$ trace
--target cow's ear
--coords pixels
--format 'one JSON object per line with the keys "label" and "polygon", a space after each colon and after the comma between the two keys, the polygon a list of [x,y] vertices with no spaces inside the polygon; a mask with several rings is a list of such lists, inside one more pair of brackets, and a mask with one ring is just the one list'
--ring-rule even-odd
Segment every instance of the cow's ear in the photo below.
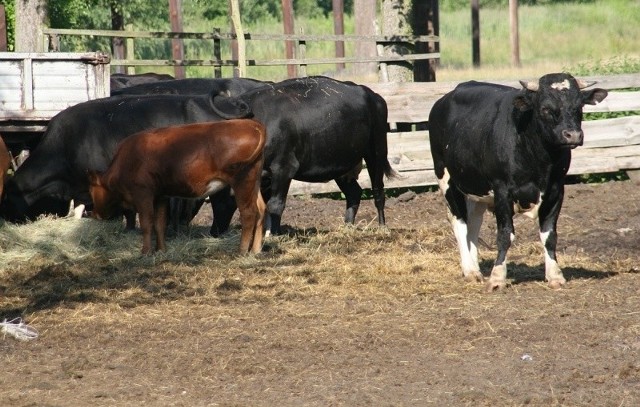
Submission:
{"label": "cow's ear", "polygon": [[608,95],[608,91],[600,88],[596,88],[588,91],[581,91],[583,102],[584,104],[595,105],[605,99]]}
{"label": "cow's ear", "polygon": [[516,109],[522,112],[526,111],[531,109],[531,103],[528,97],[524,94],[520,94],[514,98],[513,104]]}

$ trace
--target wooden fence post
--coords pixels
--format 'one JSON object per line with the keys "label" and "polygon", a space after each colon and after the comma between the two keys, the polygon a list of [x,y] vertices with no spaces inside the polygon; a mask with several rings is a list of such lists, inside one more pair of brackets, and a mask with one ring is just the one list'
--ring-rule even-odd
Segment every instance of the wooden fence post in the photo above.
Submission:
{"label": "wooden fence post", "polygon": [[[293,8],[293,4],[292,0],[282,0],[284,34],[289,35],[294,34],[294,25]],[[294,59],[294,42],[289,40],[285,41],[285,57],[288,59]],[[288,64],[287,69],[288,77],[292,78],[297,76],[296,70],[296,66],[292,64]]]}
{"label": "wooden fence post", "polygon": [[[303,60],[306,56],[306,41],[304,40],[299,40],[298,43],[298,58]],[[303,77],[307,76],[306,70],[307,64],[302,63],[298,65],[298,72],[301,77]],[[302,35],[304,34],[304,30],[302,27],[300,30],[300,34]]]}
{"label": "wooden fence post", "polygon": [[[334,25],[334,35],[344,35],[344,0],[333,0],[332,5]],[[343,41],[335,41],[335,56],[338,58],[345,58],[345,46]],[[336,71],[345,70],[345,64],[343,63],[336,63]]]}
{"label": "wooden fence post", "polygon": [[[134,60],[135,58],[134,45],[134,39],[130,37],[126,39],[126,59],[129,60]],[[131,75],[135,74],[135,67],[133,66],[127,66],[126,71],[127,74]],[[131,24],[127,24],[126,27],[126,31],[133,31],[133,25]]]}
{"label": "wooden fence post", "polygon": [[236,71],[238,73],[233,75],[236,77],[246,77],[246,44],[244,34],[242,27],[240,15],[239,4],[238,0],[230,0],[231,10],[231,17],[234,29],[236,36],[238,47],[238,65]]}
{"label": "wooden fence post", "polygon": [[[182,23],[181,0],[169,0],[169,11],[172,31],[177,32],[182,32]],[[179,38],[174,38],[171,40],[172,46],[172,58],[175,60],[184,60],[184,53],[183,40]],[[176,79],[184,79],[186,76],[186,71],[185,67],[176,65],[174,68],[174,74]]]}
{"label": "wooden fence post", "polygon": [[[213,45],[213,55],[216,61],[222,61],[221,54],[221,40],[216,36],[220,34],[220,28],[214,28],[213,32],[214,36]],[[222,67],[219,65],[214,66],[214,78],[222,78]]]}

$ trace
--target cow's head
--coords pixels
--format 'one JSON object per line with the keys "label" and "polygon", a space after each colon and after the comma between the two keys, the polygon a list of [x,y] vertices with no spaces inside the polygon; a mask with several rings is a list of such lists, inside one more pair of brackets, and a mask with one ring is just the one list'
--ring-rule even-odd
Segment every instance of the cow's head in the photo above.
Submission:
{"label": "cow's head", "polygon": [[[69,201],[57,196],[34,193],[30,194],[23,193],[14,181],[14,177],[10,177],[7,181],[0,204],[0,217],[10,222],[17,223],[23,223],[29,221],[34,221],[40,216],[44,214],[58,216],[65,216],[69,210]],[[33,195],[35,198],[31,199]]]}
{"label": "cow's head", "polygon": [[105,184],[99,171],[89,170],[87,172],[89,180],[89,191],[93,204],[92,217],[98,219],[112,219],[117,216],[122,214],[122,208],[121,201]]}
{"label": "cow's head", "polygon": [[582,109],[585,104],[595,105],[600,102],[607,96],[608,92],[604,89],[596,88],[589,90],[582,90],[594,84],[578,80],[566,73],[554,73],[542,76],[537,82],[531,82],[519,81],[526,91],[515,98],[514,105],[521,111],[531,111],[536,124],[536,129],[547,143],[555,146],[573,148],[583,144],[583,132],[581,128],[582,114]]}

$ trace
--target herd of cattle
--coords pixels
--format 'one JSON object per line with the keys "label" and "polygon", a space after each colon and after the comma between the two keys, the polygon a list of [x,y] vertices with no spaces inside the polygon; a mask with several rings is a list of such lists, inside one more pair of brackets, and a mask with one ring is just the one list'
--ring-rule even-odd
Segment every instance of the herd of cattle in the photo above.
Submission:
{"label": "herd of cattle", "polygon": [[[151,235],[156,232],[156,250],[163,250],[167,218],[182,216],[187,223],[200,208],[177,198],[197,198],[200,206],[209,195],[214,215],[210,233],[216,237],[228,229],[235,209],[239,209],[241,225],[241,252],[260,252],[264,231],[278,234],[291,180],[311,182],[335,181],[346,198],[345,222],[353,224],[363,192],[356,179],[364,163],[370,178],[380,226],[385,224],[384,178],[397,176],[387,158],[387,105],[383,98],[365,86],[320,76],[291,79],[276,83],[245,79],[173,79],[150,75],[113,78],[111,97],[89,101],[68,108],[52,118],[39,144],[14,174],[6,179],[9,155],[1,140],[0,217],[12,222],[24,222],[45,214],[67,215],[70,202],[88,209],[95,218],[125,217],[128,229],[135,227],[136,212],[143,234],[143,253],[152,252]],[[513,215],[522,211],[539,221],[541,241],[545,249],[545,278],[553,288],[566,284],[556,259],[556,225],[564,194],[564,181],[571,159],[571,149],[582,144],[582,106],[601,102],[607,95],[606,90],[595,88],[565,73],[545,75],[536,82],[522,82],[522,89],[472,81],[460,85],[435,103],[429,117],[430,145],[436,173],[458,245],[464,279],[483,281],[478,262],[477,242],[484,210],[495,212],[498,254],[487,284],[489,292],[506,285],[506,255],[514,236]],[[132,80],[147,82],[133,85]]]}

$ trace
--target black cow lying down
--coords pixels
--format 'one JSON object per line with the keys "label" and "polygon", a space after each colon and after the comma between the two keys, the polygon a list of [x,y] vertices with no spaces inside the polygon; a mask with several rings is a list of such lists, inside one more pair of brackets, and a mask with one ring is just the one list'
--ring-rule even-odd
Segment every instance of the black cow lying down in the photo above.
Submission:
{"label": "black cow lying down", "polygon": [[535,82],[521,82],[524,90],[487,83],[469,82],[461,84],[434,104],[429,117],[430,144],[436,173],[441,191],[447,202],[450,218],[459,248],[463,275],[466,280],[483,280],[478,261],[478,237],[484,211],[488,209],[494,212],[497,223],[497,241],[498,253],[487,286],[488,292],[506,287],[506,254],[515,235],[512,217],[515,213],[526,212],[539,222],[540,236],[545,252],[545,278],[551,288],[561,287],[566,281],[556,259],[557,232],[556,227],[564,196],[564,180],[571,161],[571,149],[583,144],[582,109],[585,104],[595,104],[607,97],[607,91],[602,89],[581,90],[589,85],[565,73],[545,75]]}
{"label": "black cow lying down", "polygon": [[[0,207],[0,216],[10,221],[22,221],[35,218],[44,213],[58,212],[51,206],[41,204],[48,201],[65,202],[68,209],[71,198],[75,203],[90,204],[87,170],[105,171],[112,158],[118,142],[131,134],[148,129],[193,123],[251,116],[250,108],[241,101],[213,94],[198,96],[165,95],[143,96],[122,96],[105,98],[82,103],[66,109],[52,119],[41,141],[5,185],[5,191]],[[128,227],[132,227],[132,219],[128,218]]]}
{"label": "black cow lying down", "polygon": [[[387,159],[387,105],[382,97],[366,87],[349,82],[343,82],[326,77],[316,76],[288,80],[254,89],[237,97],[249,105],[256,119],[264,124],[267,130],[263,176],[263,191],[270,219],[270,233],[280,234],[281,219],[292,179],[308,182],[327,182],[334,179],[346,198],[345,222],[353,224],[360,202],[362,190],[352,173],[359,170],[363,159],[371,180],[372,191],[380,225],[385,225],[384,209],[385,201],[383,177],[395,175]],[[212,199],[214,218],[211,232],[214,236],[227,230],[235,207],[232,200],[221,196],[222,192]]]}

